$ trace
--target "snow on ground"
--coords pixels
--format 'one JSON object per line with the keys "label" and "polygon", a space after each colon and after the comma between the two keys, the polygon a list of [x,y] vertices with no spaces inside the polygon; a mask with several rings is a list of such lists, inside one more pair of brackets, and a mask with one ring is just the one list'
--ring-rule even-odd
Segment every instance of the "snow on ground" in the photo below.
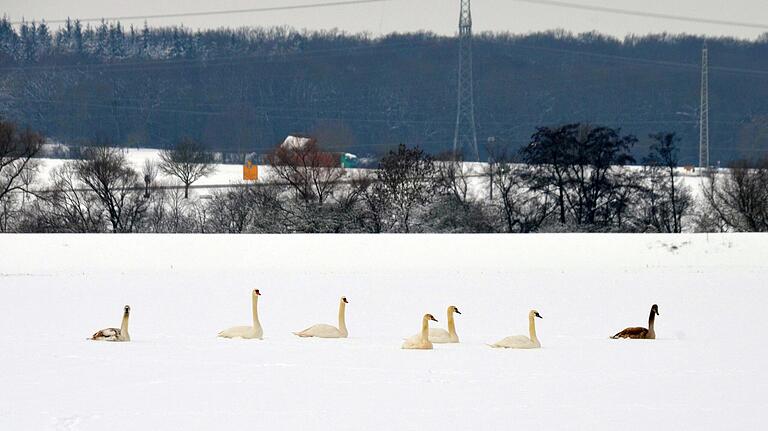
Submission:
{"label": "snow on ground", "polygon": [[[743,429],[763,429],[768,418],[768,370],[764,365],[767,349],[762,332],[768,325],[766,310],[767,235],[434,235],[331,236],[105,235],[0,235],[0,273],[0,430],[215,430],[292,429],[342,430],[491,429]],[[462,310],[457,322],[461,345],[437,345],[433,351],[401,351],[402,338],[417,332],[423,312],[431,312],[445,325],[445,308],[453,303]],[[335,323],[339,296],[348,295],[349,340],[299,339],[290,333],[317,322]],[[527,311],[535,306],[544,318],[536,322],[543,349],[522,351],[492,349],[484,345],[507,335],[527,333]],[[259,288],[264,341],[216,339],[219,329],[250,323],[250,289]],[[86,338],[98,329],[119,325],[123,304],[132,305],[131,343],[87,342]],[[657,341],[611,340],[607,337],[627,326],[646,325],[650,305],[658,302]]]}
{"label": "snow on ground", "polygon": [[[221,164],[217,164],[215,172],[198,180],[194,185],[224,185],[243,181],[243,170],[242,165]],[[146,160],[150,160],[159,163],[159,150],[151,149],[124,149],[130,165],[142,175],[142,168]],[[38,159],[40,166],[40,170],[39,179],[43,182],[47,182],[50,176],[50,172],[55,168],[71,161],[62,159]],[[174,184],[179,183],[176,178],[159,173],[158,178],[159,181],[169,184]],[[259,166],[260,174],[268,175],[268,168],[264,166]],[[207,193],[204,188],[201,193]],[[193,190],[192,193],[199,193]]]}
{"label": "snow on ground", "polygon": [[[198,180],[193,186],[224,185],[243,182],[243,171],[241,165],[223,164],[217,164],[215,172]],[[487,196],[488,178],[482,176],[486,169],[486,163],[465,162],[465,167],[470,177],[468,181],[470,188],[470,192],[474,197],[479,199]],[[140,173],[146,160],[159,162],[159,149],[123,149],[132,167]],[[703,178],[696,172],[689,171],[682,167],[676,170],[683,184],[691,189],[695,197],[700,198]],[[53,168],[60,166],[70,160],[54,159],[38,159],[41,167],[39,179],[43,182],[47,182]],[[269,166],[259,165],[259,178],[262,182],[274,175]],[[158,181],[168,184],[180,184],[176,178],[159,173]],[[192,195],[206,195],[210,193],[210,189],[203,188],[190,190]],[[636,170],[641,168],[636,166],[626,168]],[[352,173],[355,169],[347,169]]]}

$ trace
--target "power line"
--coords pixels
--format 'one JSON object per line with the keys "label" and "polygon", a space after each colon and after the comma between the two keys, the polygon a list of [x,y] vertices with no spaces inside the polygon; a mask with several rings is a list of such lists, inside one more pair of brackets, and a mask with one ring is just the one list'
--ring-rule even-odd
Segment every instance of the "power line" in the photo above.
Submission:
{"label": "power line", "polygon": [[763,24],[735,21],[705,18],[649,12],[599,6],[577,4],[566,2],[551,0],[511,0],[514,1],[549,6],[591,11],[623,15],[635,16],[698,23],[739,27],[768,30],[768,25]]}
{"label": "power line", "polygon": [[[147,111],[159,113],[192,115],[199,116],[219,116],[236,115],[234,111],[226,111],[196,110],[154,107],[147,107],[132,105],[119,105],[72,100],[36,99],[30,99],[12,96],[2,96],[0,99],[13,100],[23,104],[27,103],[34,104],[46,104],[90,107],[116,110],[121,111],[121,115],[131,114],[135,111]],[[374,123],[421,124],[447,125],[455,123],[448,120],[418,120],[395,118],[355,118],[340,116],[333,117],[323,116],[275,114],[266,111],[255,115],[264,114],[271,118],[280,119],[315,121],[339,121],[351,123]],[[614,119],[592,120],[591,123],[604,124],[612,124],[616,123],[624,125],[659,124],[697,124],[697,120],[665,119],[633,120],[623,120],[619,118]],[[511,120],[505,121],[486,121],[485,124],[517,126],[521,125],[536,126],[545,123],[557,123],[557,121],[542,121],[536,122],[525,119],[520,121]],[[254,105],[253,109],[269,110],[300,111],[297,109],[285,109]],[[358,111],[357,113],[376,115],[381,115],[386,113],[373,111]],[[744,121],[719,121],[716,123],[729,124],[740,124]],[[200,104],[204,107],[208,104]]]}
{"label": "power line", "polygon": [[[518,49],[535,50],[572,55],[584,56],[598,58],[607,60],[622,61],[641,65],[685,68],[697,72],[700,70],[700,64],[688,63],[665,60],[658,60],[635,57],[623,56],[568,49],[546,47],[530,45],[516,44],[510,44],[505,47],[509,49]],[[768,76],[768,70],[753,69],[733,67],[717,66],[710,66],[709,71],[713,70],[726,73],[749,74]]]}
{"label": "power line", "polygon": [[[352,0],[348,1],[339,1],[282,6],[193,12],[187,12],[160,14],[83,18],[78,20],[82,22],[91,22],[129,20],[138,20],[219,15],[269,12],[334,7],[364,4],[391,2],[397,0]],[[729,26],[768,30],[768,25],[755,23],[676,15],[606,7],[590,5],[584,5],[552,0],[511,0],[514,1],[540,5],[592,11],[606,13],[689,22]],[[70,19],[56,19],[52,20],[42,20],[46,23],[55,24],[66,23]],[[10,22],[14,25],[19,25],[29,21],[24,20]]]}
{"label": "power line", "polygon": [[[147,15],[135,15],[77,19],[82,22],[119,21],[122,20],[141,20],[170,18],[204,16],[269,12],[295,10],[334,7],[363,4],[389,2],[397,0],[353,0],[349,1],[338,1],[319,3],[310,3],[295,5],[253,8],[191,12],[174,13]],[[43,20],[43,22],[51,24],[61,24],[72,20],[68,19]],[[12,21],[11,24],[18,25],[28,21]]]}

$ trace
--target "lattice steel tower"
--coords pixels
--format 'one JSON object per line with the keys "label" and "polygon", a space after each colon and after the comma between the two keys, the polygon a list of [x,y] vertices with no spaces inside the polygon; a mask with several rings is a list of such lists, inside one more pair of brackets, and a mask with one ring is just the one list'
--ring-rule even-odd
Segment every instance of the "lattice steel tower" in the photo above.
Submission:
{"label": "lattice steel tower", "polygon": [[705,168],[709,167],[709,116],[708,93],[708,50],[705,40],[702,52],[701,88],[700,124],[699,166],[701,168]]}
{"label": "lattice steel tower", "polygon": [[453,149],[454,155],[464,155],[465,151],[472,151],[469,155],[475,161],[479,161],[474,111],[473,80],[472,22],[470,4],[470,0],[460,0],[461,6],[459,25],[459,59],[458,82],[458,97],[457,116]]}

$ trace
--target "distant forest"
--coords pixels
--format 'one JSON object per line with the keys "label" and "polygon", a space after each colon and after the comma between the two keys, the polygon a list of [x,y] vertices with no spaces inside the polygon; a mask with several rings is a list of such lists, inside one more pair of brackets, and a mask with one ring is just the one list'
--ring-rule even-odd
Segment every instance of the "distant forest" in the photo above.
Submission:
{"label": "distant forest", "polygon": [[[402,143],[437,154],[452,148],[456,107],[457,39],[425,33],[394,34],[377,38],[334,31],[312,32],[281,28],[254,28],[193,31],[183,28],[124,27],[117,22],[86,26],[74,21],[53,32],[46,24],[13,25],[6,19],[0,20],[0,116],[29,126],[54,139],[73,144],[108,141],[119,146],[168,148],[185,136],[202,142],[207,148],[224,151],[267,152],[290,133],[312,134],[326,149],[351,152],[364,156],[378,156]],[[477,133],[482,158],[488,138],[519,148],[527,144],[536,127],[580,122],[617,128],[640,139],[632,153],[647,154],[650,133],[675,131],[681,139],[681,164],[694,164],[698,156],[698,115],[702,38],[685,35],[629,36],[622,40],[594,33],[575,35],[560,30],[526,35],[480,33],[473,39]],[[711,156],[712,163],[768,156],[768,36],[753,41],[722,38],[708,40],[710,56]]]}

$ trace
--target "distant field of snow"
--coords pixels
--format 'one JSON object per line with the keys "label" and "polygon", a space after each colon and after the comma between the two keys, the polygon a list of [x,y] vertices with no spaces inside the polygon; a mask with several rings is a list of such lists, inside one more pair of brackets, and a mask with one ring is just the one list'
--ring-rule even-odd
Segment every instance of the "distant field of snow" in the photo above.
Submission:
{"label": "distant field of snow", "polygon": [[[242,165],[222,164],[217,164],[215,172],[195,182],[193,186],[224,185],[241,182],[243,178]],[[153,149],[124,149],[133,168],[140,172],[146,160],[151,160],[159,162],[159,150]],[[702,179],[696,172],[689,171],[681,167],[677,171],[684,185],[691,188],[696,198],[700,195]],[[487,197],[488,179],[483,176],[469,178],[470,192],[475,198]],[[54,159],[39,159],[41,164],[40,179],[46,182],[52,169],[64,163],[68,160]],[[482,163],[473,163],[467,162],[465,165],[469,173],[476,175],[482,174],[486,165]],[[269,166],[258,165],[260,181],[267,179],[272,175]],[[167,184],[174,184],[178,182],[175,178],[166,176],[161,173],[158,180]],[[191,196],[210,194],[210,189],[191,189]],[[638,167],[630,167],[627,169],[641,169]]]}
{"label": "distant field of snow", "polygon": [[[0,430],[228,430],[281,429],[345,430],[488,429],[690,430],[763,429],[768,418],[768,369],[764,364],[768,348],[760,333],[767,327],[768,236],[764,234],[689,235],[277,235],[103,235],[0,235],[0,295]],[[436,345],[433,351],[401,351],[402,338],[416,333],[423,313],[433,313],[444,327],[446,306],[457,305],[463,314],[456,317],[460,345]],[[339,296],[349,297],[347,320],[351,338],[331,340],[299,339],[290,333],[316,323],[335,323]],[[527,333],[527,311],[536,307],[543,317],[537,327],[543,349],[523,351],[497,350],[485,346],[505,336]],[[219,329],[250,323],[250,292],[254,287],[261,290],[260,310],[265,340],[226,340],[215,337]],[[98,329],[119,325],[123,304],[132,305],[131,343],[99,343],[85,340]],[[644,326],[652,303],[659,303],[656,341],[607,339],[626,326]]]}
{"label": "distant field of snow", "polygon": [[[242,165],[221,164],[217,164],[215,172],[211,175],[202,178],[193,184],[197,185],[228,184],[242,181]],[[146,160],[152,160],[159,163],[159,150],[151,149],[125,149],[129,161],[134,169],[141,173],[144,164]],[[40,175],[40,179],[44,181],[48,180],[51,170],[69,161],[60,159],[38,159],[41,164]],[[160,173],[158,180],[171,184],[178,181],[173,177],[166,176]],[[265,166],[259,166],[260,174],[266,174],[267,170]]]}

